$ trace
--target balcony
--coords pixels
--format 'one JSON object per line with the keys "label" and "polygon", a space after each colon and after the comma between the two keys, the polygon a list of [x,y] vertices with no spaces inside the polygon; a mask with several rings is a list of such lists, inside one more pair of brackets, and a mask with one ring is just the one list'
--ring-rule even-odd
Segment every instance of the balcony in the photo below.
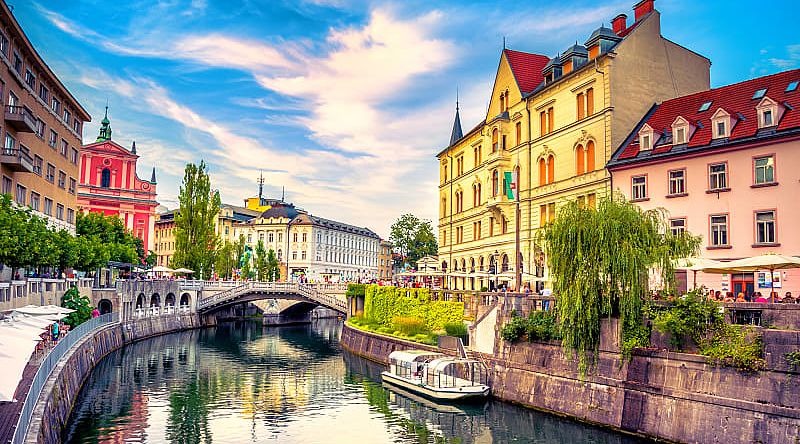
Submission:
{"label": "balcony", "polygon": [[16,172],[33,172],[33,162],[27,148],[17,149],[19,148],[0,148],[0,164],[9,169]]}
{"label": "balcony", "polygon": [[31,112],[27,108],[20,106],[6,106],[5,113],[5,120],[8,124],[10,126],[19,132],[23,132],[36,133],[36,122],[34,117]]}

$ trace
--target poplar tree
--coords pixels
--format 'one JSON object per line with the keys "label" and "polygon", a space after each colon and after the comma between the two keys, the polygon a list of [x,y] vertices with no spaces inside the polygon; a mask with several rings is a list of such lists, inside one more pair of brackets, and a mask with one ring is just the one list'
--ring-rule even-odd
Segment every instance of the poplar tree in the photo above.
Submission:
{"label": "poplar tree", "polygon": [[267,281],[274,282],[279,280],[281,276],[280,269],[280,263],[274,250],[271,248],[267,254]]}
{"label": "poplar tree", "polygon": [[255,269],[258,281],[265,281],[267,276],[267,264],[268,266],[267,257],[267,253],[264,245],[263,240],[259,239],[256,246],[255,251]]}
{"label": "poplar tree", "polygon": [[557,314],[564,347],[569,354],[578,353],[580,375],[585,375],[596,359],[600,337],[600,324],[603,317],[619,317],[622,332],[623,349],[649,345],[649,331],[645,331],[643,323],[643,302],[650,298],[649,277],[651,270],[661,272],[662,289],[670,291],[674,285],[674,259],[693,256],[699,250],[700,238],[687,233],[673,235],[669,228],[664,210],[643,210],[620,195],[615,195],[614,199],[602,199],[597,209],[583,207],[573,202],[562,207],[554,221],[546,226],[539,241],[544,243],[554,294],[557,300]]}
{"label": "poplar tree", "polygon": [[215,230],[215,224],[220,208],[220,199],[218,191],[212,191],[210,179],[205,164],[202,160],[198,166],[192,163],[186,164],[184,177],[179,194],[179,209],[175,216],[175,253],[171,262],[172,268],[183,267],[195,271],[202,278],[210,275],[218,240]]}

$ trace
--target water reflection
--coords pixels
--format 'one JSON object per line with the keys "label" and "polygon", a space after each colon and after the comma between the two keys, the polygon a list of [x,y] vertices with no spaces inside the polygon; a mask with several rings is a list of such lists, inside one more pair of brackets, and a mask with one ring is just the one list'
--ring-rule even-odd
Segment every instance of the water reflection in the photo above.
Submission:
{"label": "water reflection", "polygon": [[241,442],[317,443],[412,443],[435,442],[480,443],[525,442],[548,443],[632,443],[636,441],[628,437],[498,402],[464,406],[440,405],[414,395],[384,388],[380,383],[381,366],[343,352],[339,345],[340,325],[334,321],[320,321],[309,326],[274,328],[264,328],[257,324],[229,323],[210,329],[181,332],[136,343],[111,354],[99,363],[81,392],[64,438],[66,442],[177,442],[182,443]]}

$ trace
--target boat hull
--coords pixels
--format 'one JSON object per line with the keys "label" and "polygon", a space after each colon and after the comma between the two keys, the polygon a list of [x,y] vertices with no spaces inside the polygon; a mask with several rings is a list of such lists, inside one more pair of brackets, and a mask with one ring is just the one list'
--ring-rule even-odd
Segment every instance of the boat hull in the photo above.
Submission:
{"label": "boat hull", "polygon": [[490,390],[488,386],[477,386],[444,388],[436,388],[429,386],[420,384],[412,380],[397,376],[385,370],[382,374],[382,380],[385,382],[427,397],[431,399],[445,401],[456,401],[487,397]]}

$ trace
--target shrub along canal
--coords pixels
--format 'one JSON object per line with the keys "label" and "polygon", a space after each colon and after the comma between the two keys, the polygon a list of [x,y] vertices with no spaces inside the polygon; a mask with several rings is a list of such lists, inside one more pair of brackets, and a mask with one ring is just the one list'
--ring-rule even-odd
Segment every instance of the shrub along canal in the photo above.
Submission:
{"label": "shrub along canal", "polygon": [[269,442],[292,443],[415,443],[426,442],[465,443],[480,442],[629,444],[647,441],[497,401],[474,405],[443,405],[385,388],[380,383],[381,366],[343,351],[338,344],[342,325],[334,320],[320,320],[310,325],[291,327],[266,327],[253,323],[225,323],[213,328],[175,333],[138,342],[109,354],[91,373],[77,400],[64,437],[65,442],[168,442],[193,443]]}

